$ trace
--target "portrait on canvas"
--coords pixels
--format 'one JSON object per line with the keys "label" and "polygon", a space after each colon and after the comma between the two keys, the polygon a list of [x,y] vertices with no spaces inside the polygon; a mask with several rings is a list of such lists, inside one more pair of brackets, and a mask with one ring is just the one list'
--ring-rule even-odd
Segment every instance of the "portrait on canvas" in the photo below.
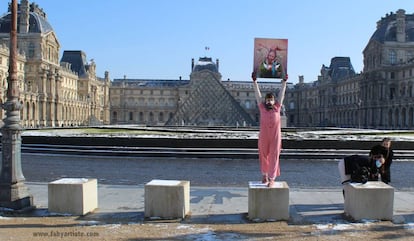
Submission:
{"label": "portrait on canvas", "polygon": [[259,38],[254,38],[254,55],[253,72],[255,72],[258,78],[277,78],[281,79],[285,78],[287,71],[287,63],[288,43],[288,39],[281,39]]}

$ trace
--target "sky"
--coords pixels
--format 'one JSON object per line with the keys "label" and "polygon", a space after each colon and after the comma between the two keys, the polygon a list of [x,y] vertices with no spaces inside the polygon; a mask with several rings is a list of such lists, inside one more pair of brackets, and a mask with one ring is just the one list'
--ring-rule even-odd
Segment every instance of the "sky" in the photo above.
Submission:
{"label": "sky", "polygon": [[[65,50],[82,50],[86,55],[89,62],[92,58],[97,66],[97,75],[103,77],[105,71],[109,71],[110,78],[153,79],[189,79],[192,57],[196,61],[201,57],[211,57],[214,61],[219,60],[219,71],[222,76],[222,80],[249,81],[253,67],[254,38],[288,39],[288,59],[287,70],[289,82],[297,83],[300,75],[304,76],[305,83],[316,81],[323,64],[329,66],[333,57],[349,57],[356,73],[363,71],[363,51],[376,28],[376,23],[388,13],[403,9],[409,14],[414,14],[414,5],[412,0],[350,0],[346,1],[324,0],[258,0],[91,0],[73,0],[67,1],[45,0],[36,0],[35,3],[46,12],[48,21],[53,27],[61,46],[60,58]],[[7,4],[2,0],[1,15],[7,12]]]}

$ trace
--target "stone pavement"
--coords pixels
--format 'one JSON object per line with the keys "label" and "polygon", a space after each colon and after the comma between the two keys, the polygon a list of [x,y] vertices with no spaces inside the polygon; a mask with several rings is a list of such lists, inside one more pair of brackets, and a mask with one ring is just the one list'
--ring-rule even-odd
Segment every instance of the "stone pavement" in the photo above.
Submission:
{"label": "stone pavement", "polygon": [[[191,186],[190,182],[190,216],[181,222],[188,223],[221,224],[236,224],[249,222],[246,218],[248,210],[248,184],[244,187],[203,187]],[[351,222],[344,215],[344,200],[342,194],[342,189],[300,189],[290,188],[289,214],[290,218],[288,224],[343,224]],[[144,185],[108,185],[98,184],[98,204],[99,208],[92,213],[88,214],[82,218],[96,221],[109,220],[119,223],[144,222]],[[392,223],[397,224],[408,224],[412,225],[414,222],[414,192],[410,191],[401,191],[395,190],[394,199],[394,214]],[[33,196],[34,200],[34,204],[37,208],[34,215],[43,216],[54,216],[65,215],[50,213],[47,210],[48,194],[47,183],[33,182],[26,182],[30,192]]]}

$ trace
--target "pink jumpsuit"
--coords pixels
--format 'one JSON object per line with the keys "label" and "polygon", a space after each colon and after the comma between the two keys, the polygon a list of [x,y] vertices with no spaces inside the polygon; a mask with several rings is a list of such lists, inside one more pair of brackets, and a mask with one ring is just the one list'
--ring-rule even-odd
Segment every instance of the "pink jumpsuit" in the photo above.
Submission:
{"label": "pink jumpsuit", "polygon": [[267,175],[269,179],[273,180],[280,175],[279,156],[282,148],[281,133],[280,112],[281,104],[277,102],[274,105],[275,109],[271,110],[267,110],[263,102],[258,104],[260,112],[260,128],[258,144],[259,156],[260,164],[260,168],[263,175]]}

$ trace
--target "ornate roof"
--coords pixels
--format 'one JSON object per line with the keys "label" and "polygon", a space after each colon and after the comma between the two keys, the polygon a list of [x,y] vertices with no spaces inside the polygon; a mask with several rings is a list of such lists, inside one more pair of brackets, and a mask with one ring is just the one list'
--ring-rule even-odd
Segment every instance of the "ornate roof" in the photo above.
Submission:
{"label": "ornate roof", "polygon": [[196,72],[204,70],[209,70],[218,73],[218,69],[216,64],[214,63],[210,57],[200,57],[198,62],[194,65],[193,70],[193,72]]}
{"label": "ornate roof", "polygon": [[349,57],[335,57],[331,59],[330,67],[323,65],[321,69],[321,75],[325,78],[329,77],[331,80],[336,81],[351,78],[356,74],[353,68],[351,61]]}
{"label": "ornate roof", "polygon": [[[47,21],[46,16],[43,12],[38,9],[36,5],[31,5],[30,11],[29,14],[29,33],[40,33],[45,34],[50,32],[54,30],[53,29],[49,22]],[[0,33],[10,33],[11,27],[11,11],[0,17]],[[18,16],[17,23],[20,23],[21,11],[18,11]],[[20,24],[17,24],[18,27],[17,32],[21,32],[19,30]]]}
{"label": "ornate roof", "polygon": [[75,72],[80,76],[85,76],[87,72],[88,64],[86,58],[86,54],[82,51],[76,50],[78,51],[64,51],[61,60],[61,62],[71,63],[71,70]]}
{"label": "ornate roof", "polygon": [[395,13],[392,12],[388,14],[379,21],[377,23],[377,28],[370,40],[375,40],[383,44],[386,41],[397,41],[397,34],[398,24],[400,20],[403,25],[403,31],[405,31],[406,39],[404,39],[408,42],[414,42],[414,14],[405,14],[405,11],[400,9]]}

